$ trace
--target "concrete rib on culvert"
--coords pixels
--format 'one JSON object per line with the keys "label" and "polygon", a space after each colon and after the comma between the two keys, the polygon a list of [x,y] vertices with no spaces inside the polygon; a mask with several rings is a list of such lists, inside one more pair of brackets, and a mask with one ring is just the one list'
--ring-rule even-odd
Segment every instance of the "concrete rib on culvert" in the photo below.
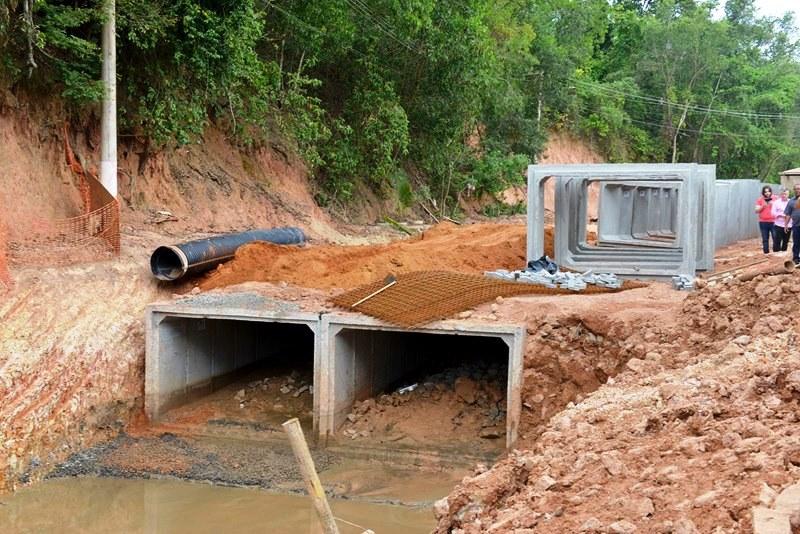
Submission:
{"label": "concrete rib on culvert", "polygon": [[601,246],[627,245],[654,248],[678,248],[681,243],[678,239],[677,200],[681,184],[655,186],[646,182],[630,182],[625,184],[615,183],[602,183],[599,192],[597,230],[597,243]]}

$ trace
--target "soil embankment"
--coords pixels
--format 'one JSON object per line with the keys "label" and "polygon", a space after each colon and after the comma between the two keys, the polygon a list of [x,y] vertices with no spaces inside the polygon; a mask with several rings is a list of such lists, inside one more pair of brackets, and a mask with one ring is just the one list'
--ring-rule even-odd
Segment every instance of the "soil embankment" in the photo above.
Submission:
{"label": "soil embankment", "polygon": [[752,530],[752,508],[760,502],[769,507],[775,493],[800,476],[800,443],[795,430],[800,399],[800,351],[796,350],[798,325],[794,303],[800,290],[800,272],[789,275],[763,277],[744,283],[735,281],[706,288],[687,297],[673,324],[654,324],[620,338],[635,354],[621,373],[576,405],[571,405],[542,424],[535,440],[523,439],[519,450],[490,470],[476,473],[436,506],[439,521],[438,532],[511,532],[532,527],[538,532],[715,532],[746,532]]}
{"label": "soil embankment", "polygon": [[[371,282],[390,273],[399,273],[420,270],[446,270],[482,274],[485,270],[505,269],[514,270],[524,268],[526,261],[526,228],[523,219],[515,223],[493,223],[456,225],[449,223],[442,223],[417,236],[381,245],[344,247],[333,245],[302,247],[285,247],[264,243],[254,243],[240,248],[234,260],[223,265],[206,277],[200,284],[200,289],[207,290],[245,282],[283,282],[299,286],[327,289],[336,288],[351,288]],[[546,232],[546,249],[552,256],[552,230]]]}

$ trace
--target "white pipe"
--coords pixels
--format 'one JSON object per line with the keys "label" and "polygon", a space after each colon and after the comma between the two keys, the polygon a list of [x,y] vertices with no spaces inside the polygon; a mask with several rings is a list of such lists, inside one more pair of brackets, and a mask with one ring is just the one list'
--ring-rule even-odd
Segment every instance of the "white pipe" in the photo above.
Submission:
{"label": "white pipe", "polygon": [[117,198],[117,132],[116,101],[116,79],[115,0],[105,0],[105,18],[102,35],[102,78],[104,89],[104,94],[102,106],[101,149],[101,183],[113,197]]}

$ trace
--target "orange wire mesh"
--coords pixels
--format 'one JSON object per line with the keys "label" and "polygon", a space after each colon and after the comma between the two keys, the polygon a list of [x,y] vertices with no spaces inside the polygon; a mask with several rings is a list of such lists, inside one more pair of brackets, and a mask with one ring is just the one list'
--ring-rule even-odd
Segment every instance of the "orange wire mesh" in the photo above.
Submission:
{"label": "orange wire mesh", "polygon": [[0,234],[0,280],[3,280],[3,267],[10,263],[32,265],[61,265],[107,259],[120,253],[120,214],[119,203],[92,173],[85,171],[75,156],[69,144],[67,131],[65,126],[64,136],[66,162],[71,170],[78,178],[78,186],[82,204],[83,214],[70,218],[54,220],[36,219],[31,221],[31,229],[23,239],[5,243]]}
{"label": "orange wire mesh", "polygon": [[84,214],[88,214],[92,209],[92,198],[91,187],[86,173],[81,164],[76,157],[69,142],[68,125],[64,124],[64,145],[66,162],[71,171],[78,177],[78,184],[79,192],[83,207]]}
{"label": "orange wire mesh", "polygon": [[7,259],[7,229],[1,220],[0,223],[0,290],[6,289],[10,289],[11,285],[11,281],[10,274],[8,270]]}
{"label": "orange wire mesh", "polygon": [[[61,265],[87,261],[106,259],[118,254],[120,249],[119,218],[119,205],[116,199],[111,198],[108,203],[83,215],[59,220],[33,220],[33,229],[24,240],[13,242],[10,246],[13,263],[31,265]],[[93,183],[105,191],[100,183],[89,176],[88,181],[91,190]]]}
{"label": "orange wire mesh", "polygon": [[612,289],[590,286],[578,293],[568,289],[554,288],[531,284],[502,281],[481,276],[443,271],[418,271],[395,276],[396,283],[354,307],[355,303],[387,285],[386,280],[380,280],[343,293],[330,300],[337,306],[369,315],[390,323],[410,328],[452,316],[457,313],[495,299],[499,296],[507,297],[526,294],[543,295],[557,295],[576,294],[587,295],[616,292],[646,286],[641,283],[626,281],[621,289]]}

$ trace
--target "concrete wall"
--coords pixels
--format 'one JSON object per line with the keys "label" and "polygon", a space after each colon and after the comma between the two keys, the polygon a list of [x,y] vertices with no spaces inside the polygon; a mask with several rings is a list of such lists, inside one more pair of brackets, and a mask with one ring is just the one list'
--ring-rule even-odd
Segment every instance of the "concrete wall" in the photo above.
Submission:
{"label": "concrete wall", "polygon": [[[780,185],[790,191],[790,194],[793,190],[794,185],[800,183],[800,176],[796,175],[781,175],[780,180]],[[775,189],[774,184],[769,185],[773,185],[773,189]]]}

